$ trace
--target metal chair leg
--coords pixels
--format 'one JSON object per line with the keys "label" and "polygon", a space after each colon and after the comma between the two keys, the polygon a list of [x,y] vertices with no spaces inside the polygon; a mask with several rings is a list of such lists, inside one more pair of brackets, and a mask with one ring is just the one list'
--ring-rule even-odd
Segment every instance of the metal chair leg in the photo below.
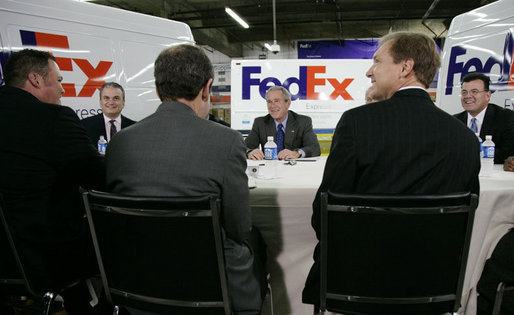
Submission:
{"label": "metal chair leg", "polygon": [[492,315],[496,315],[500,314],[501,304],[502,302],[505,285],[503,282],[500,282],[497,287],[495,299],[494,306],[493,310]]}
{"label": "metal chair leg", "polygon": [[50,292],[46,292],[43,297],[43,301],[44,307],[43,314],[46,315],[50,315],[50,311],[52,303],[56,296],[54,293]]}

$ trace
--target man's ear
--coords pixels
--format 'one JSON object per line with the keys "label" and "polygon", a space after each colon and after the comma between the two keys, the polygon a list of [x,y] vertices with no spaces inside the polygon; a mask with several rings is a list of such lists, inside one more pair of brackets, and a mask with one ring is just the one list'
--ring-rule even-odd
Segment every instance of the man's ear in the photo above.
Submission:
{"label": "man's ear", "polygon": [[39,88],[40,86],[41,80],[43,80],[43,79],[40,75],[35,72],[30,72],[28,75],[28,80],[31,85],[35,88]]}
{"label": "man's ear", "polygon": [[208,101],[210,97],[210,88],[213,81],[213,80],[211,77],[202,89],[201,94],[202,92],[202,101]]}
{"label": "man's ear", "polygon": [[409,75],[413,72],[414,64],[414,60],[411,58],[407,59],[402,61],[402,73],[405,77]]}

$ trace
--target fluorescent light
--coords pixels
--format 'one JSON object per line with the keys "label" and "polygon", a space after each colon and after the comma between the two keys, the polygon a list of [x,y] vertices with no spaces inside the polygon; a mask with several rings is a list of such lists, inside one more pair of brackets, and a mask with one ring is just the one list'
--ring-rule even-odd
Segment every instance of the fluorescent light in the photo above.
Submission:
{"label": "fluorescent light", "polygon": [[265,48],[267,48],[270,52],[272,50],[271,46],[267,43],[264,44]]}
{"label": "fluorescent light", "polygon": [[246,29],[249,28],[249,25],[238,15],[231,9],[229,7],[225,7],[225,11],[242,26]]}

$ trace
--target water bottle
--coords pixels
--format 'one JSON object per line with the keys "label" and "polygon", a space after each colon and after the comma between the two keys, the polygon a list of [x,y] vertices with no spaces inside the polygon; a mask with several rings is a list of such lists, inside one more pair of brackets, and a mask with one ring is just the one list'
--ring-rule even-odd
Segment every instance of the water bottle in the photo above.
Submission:
{"label": "water bottle", "polygon": [[97,147],[98,151],[100,154],[105,155],[107,146],[107,142],[104,137],[105,136],[101,135],[98,141]]}
{"label": "water bottle", "polygon": [[274,140],[273,136],[268,136],[267,139],[268,140],[264,146],[264,159],[266,163],[265,171],[263,175],[263,177],[268,178],[275,178],[277,173],[277,146],[275,142],[272,140]]}
{"label": "water bottle", "polygon": [[494,160],[495,150],[495,145],[493,141],[492,140],[492,136],[490,135],[486,135],[486,139],[482,144],[481,171],[482,175],[490,175],[493,171]]}
{"label": "water bottle", "polygon": [[483,142],[479,135],[478,131],[477,133],[474,134],[476,135],[479,142],[479,156],[481,159],[483,154],[482,151],[482,146]]}

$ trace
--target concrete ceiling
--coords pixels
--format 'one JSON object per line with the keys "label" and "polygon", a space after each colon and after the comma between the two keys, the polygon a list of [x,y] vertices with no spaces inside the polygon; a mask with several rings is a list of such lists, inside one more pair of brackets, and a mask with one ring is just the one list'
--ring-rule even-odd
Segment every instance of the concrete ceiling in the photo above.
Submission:
{"label": "concrete ceiling", "polygon": [[[338,40],[347,39],[378,38],[392,31],[410,30],[423,32],[435,37],[444,37],[453,17],[494,1],[494,0],[289,0],[276,0],[276,40],[280,42],[303,40]],[[207,45],[231,57],[241,57],[243,44],[251,42],[272,42],[274,38],[273,17],[273,0],[101,0],[94,0],[90,2],[185,22],[191,27],[195,39],[198,44]],[[246,20],[251,28],[245,30],[225,12],[225,7],[230,7]]]}

